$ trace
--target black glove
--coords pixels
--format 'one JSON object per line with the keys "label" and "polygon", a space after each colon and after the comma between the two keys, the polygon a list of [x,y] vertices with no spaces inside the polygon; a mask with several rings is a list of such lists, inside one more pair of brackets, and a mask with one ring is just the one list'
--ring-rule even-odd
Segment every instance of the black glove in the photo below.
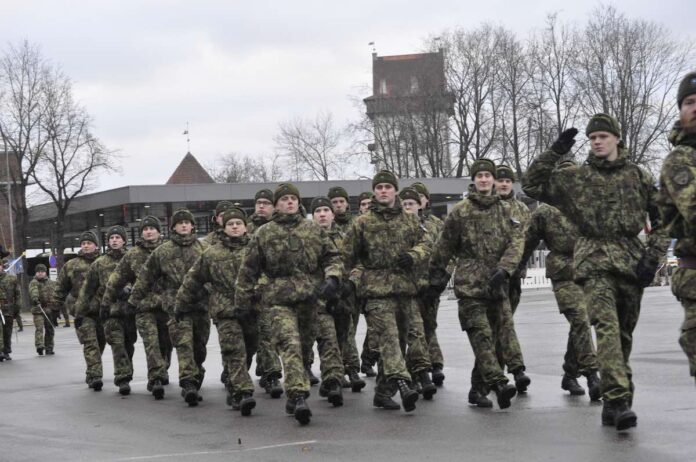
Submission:
{"label": "black glove", "polygon": [[397,258],[396,262],[399,268],[407,270],[411,269],[413,267],[414,263],[413,257],[409,254],[409,253],[405,252],[400,254]]}
{"label": "black glove", "polygon": [[428,277],[429,283],[428,291],[431,296],[434,294],[439,297],[446,289],[448,283],[452,276],[446,271],[442,269],[434,268],[430,268]]}
{"label": "black glove", "polygon": [[334,316],[339,313],[338,312],[338,299],[334,299],[336,300],[332,300],[326,301],[325,307],[326,311],[329,315]]}
{"label": "black glove", "polygon": [[494,290],[499,289],[508,279],[508,275],[507,271],[501,268],[497,268],[489,273],[489,277],[488,282],[490,287]]}
{"label": "black glove", "polygon": [[355,285],[352,281],[348,280],[341,286],[341,294],[343,298],[348,298],[352,296],[356,293],[356,289]]}
{"label": "black glove", "polygon": [[73,322],[76,329],[79,329],[81,326],[83,322],[83,318],[81,317],[76,317],[75,319],[74,317],[74,322]]}
{"label": "black glove", "polygon": [[324,281],[320,287],[318,292],[319,298],[329,301],[333,301],[338,299],[339,294],[338,289],[339,284],[336,277],[330,276]]}
{"label": "black glove", "polygon": [[639,284],[644,288],[650,286],[650,285],[654,279],[659,263],[660,262],[650,257],[645,253],[639,261],[636,268],[636,274]]}
{"label": "black glove", "polygon": [[110,315],[110,307],[108,306],[102,306],[100,309],[99,314],[99,318],[103,321],[109,319]]}
{"label": "black glove", "polygon": [[183,321],[183,320],[185,317],[186,313],[182,311],[175,311],[174,316],[175,320],[177,323]]}
{"label": "black glove", "polygon": [[247,322],[253,318],[252,311],[247,307],[235,307],[233,311],[233,314],[236,319],[241,322]]}
{"label": "black glove", "polygon": [[571,149],[575,142],[575,137],[578,133],[578,130],[573,127],[563,131],[559,136],[556,141],[552,144],[551,149],[558,154],[562,155],[568,153]]}

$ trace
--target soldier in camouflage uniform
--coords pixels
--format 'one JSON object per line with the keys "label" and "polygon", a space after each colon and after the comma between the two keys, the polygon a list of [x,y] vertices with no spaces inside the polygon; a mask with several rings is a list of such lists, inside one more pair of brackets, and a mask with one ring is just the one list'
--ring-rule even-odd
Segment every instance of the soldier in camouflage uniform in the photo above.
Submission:
{"label": "soldier in camouflage uniform", "polygon": [[[368,377],[374,377],[378,374],[373,369],[379,358],[377,338],[369,325],[367,325],[361,355],[361,372]],[[367,213],[372,204],[373,192],[369,191],[360,194],[358,198],[359,202],[359,215]],[[358,314],[354,318],[354,329],[357,330],[357,325],[359,320],[359,313],[364,313],[365,299],[356,299],[356,307]]]}
{"label": "soldier in camouflage uniform", "polygon": [[130,305],[139,306],[146,302],[148,295],[154,290],[160,290],[162,306],[169,316],[168,326],[171,340],[176,349],[179,366],[179,381],[182,397],[189,406],[196,406],[201,398],[198,392],[203,382],[205,371],[203,364],[207,353],[206,346],[210,331],[210,318],[204,307],[207,300],[207,292],[201,291],[195,299],[197,306],[188,307],[187,311],[174,316],[176,292],[180,287],[187,272],[208,246],[198,240],[195,233],[195,219],[192,213],[185,209],[179,209],[172,215],[170,229],[170,240],[155,248],[145,262],[139,273],[129,299]]}
{"label": "soldier in camouflage uniform", "polygon": [[4,360],[11,360],[12,345],[13,321],[19,315],[21,308],[21,294],[17,277],[16,276],[5,272],[5,261],[0,266],[0,307],[4,320],[0,319],[2,323],[2,332],[0,336],[0,357]]}
{"label": "soldier in camouflage uniform", "polygon": [[[221,215],[221,227],[215,240],[216,244],[208,248],[196,261],[186,275],[176,297],[176,311],[180,316],[188,313],[193,309],[207,309],[218,331],[218,335],[224,367],[228,373],[226,387],[228,392],[227,403],[244,416],[249,416],[256,403],[253,396],[254,387],[248,372],[248,368],[258,344],[258,326],[255,318],[240,319],[234,313],[234,299],[236,280],[243,256],[249,239],[246,235],[246,214],[238,207],[229,207]],[[196,298],[206,285],[210,285],[211,294],[209,306],[198,305]]]}
{"label": "soldier in camouflage uniform", "polygon": [[[585,391],[576,380],[581,374],[586,377],[591,400],[595,401],[600,399],[601,391],[599,379],[597,375],[598,365],[582,287],[574,281],[573,254],[578,233],[575,225],[556,208],[547,204],[542,204],[533,212],[526,234],[525,251],[521,266],[526,268],[526,263],[542,239],[550,252],[546,257],[546,277],[551,280],[554,294],[561,314],[565,316],[570,326],[563,367],[564,373],[561,384],[562,389],[569,391],[571,395],[584,395]],[[571,161],[567,161],[558,168],[576,165]]]}
{"label": "soldier in camouflage uniform", "polygon": [[214,216],[210,218],[213,228],[213,229],[203,240],[206,244],[210,246],[215,244],[219,235],[218,231],[223,227],[222,222],[222,215],[225,211],[235,206],[231,201],[224,200],[217,203]]}
{"label": "soldier in camouflage uniform", "polygon": [[411,373],[421,381],[429,380],[428,371],[430,366],[421,317],[414,299],[417,290],[414,269],[426,264],[430,247],[417,217],[405,212],[397,195],[398,182],[393,173],[383,170],[376,174],[372,182],[375,197],[370,211],[354,220],[344,240],[342,252],[345,265],[351,271],[350,280],[358,297],[366,300],[364,308],[368,322],[378,340],[380,355],[373,406],[397,411],[401,406],[391,399],[398,389],[405,412],[413,411],[419,394],[410,387]]}
{"label": "soldier in camouflage uniform", "polygon": [[[591,150],[585,163],[581,166],[557,169],[556,164],[561,156],[569,152],[578,131],[573,128],[564,131],[550,149],[538,156],[530,166],[523,181],[523,189],[528,196],[555,206],[577,226],[579,234],[574,253],[575,279],[583,285],[590,323],[595,327],[604,406],[602,414],[602,423],[624,430],[636,425],[637,417],[631,409],[634,388],[629,360],[632,347],[632,335],[638,319],[643,290],[652,281],[661,255],[665,253],[669,243],[659,221],[656,198],[658,192],[651,174],[629,161],[629,151],[622,146],[620,126],[614,118],[605,114],[597,114],[590,119],[585,133],[590,140]],[[647,236],[647,247],[637,236],[646,225],[646,212],[653,226]]]}
{"label": "soldier in camouflage uniform", "polygon": [[689,359],[690,374],[696,378],[696,72],[691,72],[684,77],[679,86],[677,99],[680,112],[680,119],[670,134],[670,140],[674,148],[664,161],[660,178],[660,212],[670,237],[678,239],[675,248],[675,255],[679,258],[678,265],[672,277],[672,291],[684,308],[685,318],[681,328],[680,344]]}
{"label": "soldier in camouflage uniform", "polygon": [[505,360],[510,357],[509,346],[511,342],[504,337],[515,331],[509,303],[507,281],[517,268],[523,253],[524,238],[519,220],[515,217],[509,204],[495,194],[494,183],[496,172],[495,164],[487,159],[478,159],[471,168],[472,185],[466,198],[457,204],[445,220],[442,232],[434,248],[430,262],[430,282],[434,293],[442,293],[450,278],[447,267],[451,259],[456,258],[456,268],[454,278],[454,289],[459,303],[459,318],[462,330],[466,331],[476,358],[476,374],[472,373],[472,388],[469,393],[469,402],[480,407],[491,407],[492,403],[486,397],[490,389],[496,393],[498,405],[501,409],[509,407],[517,391],[504,374],[496,354],[496,344],[508,350],[502,351]]}
{"label": "soldier in camouflage uniform", "polygon": [[[330,387],[334,369],[334,355],[338,353],[343,369],[343,373],[340,379],[344,380],[343,374],[347,374],[349,379],[346,386],[351,388],[353,392],[358,392],[367,385],[358,375],[360,364],[355,339],[354,316],[358,315],[355,309],[355,299],[352,293],[342,293],[340,298],[335,304],[320,304],[318,312],[318,333],[317,338],[322,374],[322,387],[320,393],[336,400],[331,394]],[[344,235],[340,231],[334,224],[333,204],[327,197],[316,197],[312,200],[310,208],[314,221],[325,230],[337,249],[341,248]],[[333,394],[338,397],[338,392],[334,390]]]}
{"label": "soldier in camouflage uniform", "polygon": [[47,269],[45,265],[40,264],[35,267],[35,276],[29,284],[29,296],[35,329],[35,346],[39,357],[45,353],[49,355],[54,355],[54,341],[55,327],[57,324],[57,317],[59,310],[54,301],[54,284],[47,276]]}
{"label": "soldier in camouflage uniform", "polygon": [[[127,237],[125,228],[121,226],[111,226],[107,233],[108,251],[91,264],[79,293],[75,306],[75,319],[82,319],[80,331],[83,342],[83,350],[88,376],[102,376],[102,363],[101,356],[105,347],[104,340],[111,346],[114,363],[114,383],[119,389],[120,395],[129,395],[133,371],[132,357],[137,336],[133,315],[126,317],[111,317],[108,306],[102,307],[101,301],[109,277],[126,252],[125,246]],[[121,299],[116,303],[125,304],[125,300]],[[113,311],[126,312],[125,308]]]}
{"label": "soldier in camouflage uniform", "polygon": [[239,317],[248,317],[259,306],[254,304],[254,293],[261,277],[265,275],[267,279],[262,295],[261,309],[268,310],[272,321],[272,341],[280,355],[285,371],[285,391],[288,398],[286,412],[294,415],[295,419],[302,424],[310,422],[311,412],[305,401],[309,394],[310,385],[304,366],[307,362],[304,356],[316,339],[316,298],[335,300],[338,294],[338,288],[343,272],[337,249],[319,225],[305,218],[299,211],[300,195],[298,190],[293,184],[285,183],[278,186],[274,194],[274,205],[276,209],[272,220],[257,230],[250,243],[238,276],[235,301]]}
{"label": "soldier in camouflage uniform", "polygon": [[[65,303],[69,295],[75,303],[78,299],[80,291],[92,263],[100,256],[98,239],[94,231],[85,231],[79,237],[81,249],[76,257],[65,263],[59,274],[56,286],[55,298],[57,303]],[[101,328],[101,324],[97,314],[96,319],[87,318],[85,330],[95,334],[96,338],[87,338],[89,342],[97,341],[96,348],[93,344],[87,347],[103,351],[105,342],[102,328],[96,329],[97,323]],[[86,384],[95,391],[101,391],[103,385],[102,378],[101,361],[99,361],[99,368],[87,369]],[[73,323],[79,342],[84,345],[85,341],[82,337],[82,328],[85,318],[76,318]],[[73,302],[69,309],[71,313],[75,314]]]}
{"label": "soldier in camouflage uniform", "polygon": [[350,212],[349,208],[349,197],[347,192],[343,187],[335,186],[330,188],[327,195],[332,204],[334,213],[334,222],[339,231],[345,234],[347,231],[354,217]]}
{"label": "soldier in camouflage uniform", "polygon": [[164,397],[164,385],[169,383],[168,370],[171,360],[172,346],[167,325],[170,317],[163,309],[159,289],[152,290],[137,306],[129,306],[123,303],[129,296],[138,274],[148,257],[163,241],[160,234],[161,226],[159,219],[153,216],[147,216],[141,219],[139,228],[141,237],[119,262],[108,279],[101,303],[103,310],[108,310],[111,316],[118,319],[130,317],[131,311],[135,311],[135,324],[143,343],[148,370],[147,390],[158,400]]}
{"label": "soldier in camouflage uniform", "polygon": [[372,199],[374,195],[371,191],[366,191],[368,192],[363,192],[359,195],[358,199],[359,203],[359,214],[361,215],[367,213],[372,203]]}

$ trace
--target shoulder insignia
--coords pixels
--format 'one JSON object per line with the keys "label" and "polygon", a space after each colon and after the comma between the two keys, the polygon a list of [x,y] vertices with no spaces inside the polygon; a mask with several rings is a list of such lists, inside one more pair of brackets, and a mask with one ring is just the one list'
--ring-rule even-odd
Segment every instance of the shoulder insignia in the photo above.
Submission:
{"label": "shoulder insignia", "polygon": [[691,182],[693,178],[691,173],[688,168],[681,169],[674,175],[673,180],[675,184],[681,187],[685,187]]}

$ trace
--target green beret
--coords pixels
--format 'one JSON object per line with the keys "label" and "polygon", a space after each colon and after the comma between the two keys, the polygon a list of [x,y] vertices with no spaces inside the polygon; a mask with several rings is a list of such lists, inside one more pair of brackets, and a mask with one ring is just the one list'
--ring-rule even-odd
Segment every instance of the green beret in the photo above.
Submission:
{"label": "green beret", "polygon": [[218,202],[215,209],[215,216],[217,216],[226,210],[232,207],[234,207],[234,204],[230,201],[225,200]]}
{"label": "green beret", "polygon": [[301,197],[299,191],[297,187],[291,183],[281,183],[276,189],[274,193],[273,200],[274,206],[280,198],[286,195],[292,195],[296,196],[299,200]]}
{"label": "green beret", "polygon": [[42,272],[47,272],[47,267],[43,264],[37,264],[35,268],[35,273]]}
{"label": "green beret", "polygon": [[597,113],[589,121],[585,132],[588,137],[592,132],[603,131],[611,133],[620,138],[621,136],[619,124],[615,118],[607,114],[601,113]]}
{"label": "green beret", "polygon": [[193,215],[189,210],[185,209],[180,209],[176,211],[172,215],[170,228],[173,230],[175,225],[179,222],[186,220],[190,221],[195,227],[195,219]]}
{"label": "green beret", "polygon": [[99,241],[97,235],[93,231],[89,230],[84,232],[80,235],[79,240],[80,244],[81,243],[85,241],[93,242],[95,245],[99,246]]}
{"label": "green beret", "polygon": [[107,239],[108,239],[113,235],[117,235],[121,236],[123,240],[127,242],[127,232],[125,228],[123,226],[119,225],[114,225],[109,228],[107,234]]}
{"label": "green beret", "polygon": [[139,229],[140,233],[142,233],[143,229],[148,226],[156,228],[158,232],[161,232],[161,223],[158,218],[154,216],[149,215],[141,219]]}
{"label": "green beret", "polygon": [[376,174],[373,178],[372,183],[373,190],[378,184],[385,183],[393,185],[398,192],[398,188],[399,189],[398,185],[398,181],[395,175],[391,172],[387,170],[382,170]]}
{"label": "green beret", "polygon": [[349,200],[349,196],[346,190],[342,187],[338,186],[334,186],[329,189],[328,194],[328,198],[331,199],[339,197],[343,197],[344,198],[348,201]]}
{"label": "green beret", "polygon": [[471,179],[473,180],[477,173],[484,171],[490,172],[495,179],[496,175],[496,167],[494,162],[489,159],[483,158],[475,160],[471,167]]}
{"label": "green beret", "polygon": [[222,225],[225,226],[227,222],[231,219],[238,219],[242,220],[246,225],[247,221],[247,216],[245,212],[240,208],[234,206],[227,209],[223,212],[222,219]]}
{"label": "green beret", "polygon": [[359,196],[359,202],[361,202],[366,199],[373,199],[371,198],[375,196],[374,195],[371,191],[369,192],[362,192]]}
{"label": "green beret", "polygon": [[425,195],[428,200],[430,199],[430,195],[429,191],[425,185],[421,182],[414,182],[410,187],[414,189],[420,194]]}
{"label": "green beret", "polygon": [[275,201],[274,200],[274,197],[273,192],[269,189],[262,189],[256,192],[254,200],[255,202],[260,199],[265,199],[271,202]]}
{"label": "green beret", "polygon": [[681,82],[678,88],[677,96],[677,100],[679,109],[681,109],[682,101],[688,96],[696,93],[696,72],[691,72],[684,77]]}
{"label": "green beret", "polygon": [[509,179],[515,182],[516,180],[515,173],[512,168],[506,165],[498,165],[496,169],[496,179]]}
{"label": "green beret", "polygon": [[399,194],[399,196],[402,201],[407,199],[411,199],[415,201],[420,204],[420,197],[418,192],[415,188],[409,187],[405,187]]}
{"label": "green beret", "polygon": [[[313,198],[313,199],[310,206],[310,212],[313,214],[316,209],[320,207],[329,207],[333,212],[333,206],[329,198],[320,196]],[[344,197],[342,196],[335,196],[338,197]]]}

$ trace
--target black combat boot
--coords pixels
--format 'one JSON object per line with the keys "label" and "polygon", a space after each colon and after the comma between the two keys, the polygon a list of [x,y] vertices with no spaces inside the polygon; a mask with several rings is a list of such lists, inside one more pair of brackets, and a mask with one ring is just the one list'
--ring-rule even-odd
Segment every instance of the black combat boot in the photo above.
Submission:
{"label": "black combat boot", "polygon": [[498,383],[493,387],[493,391],[496,393],[498,405],[500,409],[504,409],[510,407],[511,403],[511,399],[516,395],[518,390],[514,385],[507,383]]}
{"label": "black combat boot", "polygon": [[44,354],[44,349],[43,347],[39,347],[38,349],[37,347],[37,353],[39,356],[43,356]]}
{"label": "black combat boot", "polygon": [[337,380],[331,380],[327,385],[328,392],[327,397],[329,402],[335,407],[339,407],[343,405],[343,401],[342,388],[340,382]]}
{"label": "black combat boot", "polygon": [[432,382],[437,386],[442,386],[445,379],[445,374],[443,373],[442,366],[438,365],[434,365],[432,369]]}
{"label": "black combat boot", "polygon": [[431,380],[429,372],[424,370],[417,374],[417,380],[421,386],[423,398],[430,401],[437,392],[437,388],[436,387]]}
{"label": "black combat boot", "polygon": [[320,380],[314,375],[311,369],[311,367],[305,367],[305,370],[309,381],[311,386],[313,386],[319,384]]}
{"label": "black combat boot", "polygon": [[601,397],[601,382],[597,373],[598,372],[593,372],[587,376],[587,385],[589,390],[589,394],[591,401],[599,401]]}
{"label": "black combat boot", "polygon": [[374,369],[373,366],[367,363],[363,362],[361,365],[361,372],[368,377],[376,377],[377,374]]}
{"label": "black combat boot", "polygon": [[281,385],[277,376],[276,375],[272,375],[267,377],[266,382],[267,380],[266,387],[266,392],[270,394],[271,398],[276,399],[280,398],[283,392],[283,389]]}
{"label": "black combat boot", "polygon": [[51,348],[47,348],[45,354],[48,355],[55,355],[55,353],[53,349]]}
{"label": "black combat boot", "polygon": [[398,379],[396,382],[400,395],[403,407],[406,412],[411,412],[416,408],[415,404],[418,400],[418,393],[410,387],[408,382],[403,379]]}
{"label": "black combat boot", "polygon": [[241,394],[241,396],[238,402],[240,411],[242,416],[247,416],[251,415],[251,410],[256,407],[256,403],[250,392],[246,392]]}
{"label": "black combat boot", "polygon": [[89,387],[91,388],[96,392],[97,392],[101,391],[103,387],[103,383],[101,378],[97,377],[90,379]]}
{"label": "black combat boot", "polygon": [[576,396],[580,396],[585,394],[585,389],[581,387],[576,378],[570,376],[565,373],[562,378],[561,387],[564,390],[568,391],[571,395]]}
{"label": "black combat boot", "polygon": [[398,410],[402,407],[390,397],[385,395],[375,394],[373,401],[373,406],[379,408],[387,410]]}
{"label": "black combat boot", "polygon": [[326,381],[322,381],[319,388],[319,396],[323,398],[327,398],[329,393],[330,384]]}
{"label": "black combat boot", "polygon": [[526,393],[527,389],[531,382],[531,380],[524,372],[524,370],[519,370],[513,373],[515,381],[515,386],[518,393]]}
{"label": "black combat boot", "polygon": [[614,404],[614,422],[617,430],[620,431],[626,430],[633,427],[637,426],[637,417],[635,413],[628,407],[628,403],[625,401],[619,401]]}
{"label": "black combat boot", "polygon": [[152,384],[152,388],[151,390],[153,397],[157,400],[162,400],[164,397],[165,391],[163,386],[160,380],[154,380]]}
{"label": "black combat boot", "polygon": [[6,359],[5,358],[4,352],[1,352],[0,350],[0,362],[2,362]]}
{"label": "black combat boot", "polygon": [[469,392],[468,397],[468,402],[471,404],[481,408],[493,408],[493,402],[489,399],[487,397],[482,391],[476,389],[476,388],[472,387]]}
{"label": "black combat boot", "polygon": [[223,385],[226,385],[228,381],[228,372],[225,370],[223,370],[222,374],[221,372],[220,380]]}
{"label": "black combat boot", "polygon": [[308,424],[312,415],[311,411],[305,401],[304,397],[300,396],[300,397],[295,398],[294,414],[295,419],[302,425]]}
{"label": "black combat boot", "polygon": [[12,361],[12,357],[10,356],[10,352],[5,352],[4,355],[4,360],[10,361],[11,359]]}
{"label": "black combat boot", "polygon": [[366,385],[365,381],[361,378],[356,370],[352,369],[348,371],[348,376],[350,383],[350,387],[352,392],[360,392]]}
{"label": "black combat boot", "polygon": [[[266,389],[267,384],[267,380],[266,376],[262,376],[258,381],[259,387]],[[269,390],[265,391],[268,392],[268,391]]]}
{"label": "black combat boot", "polygon": [[197,406],[199,401],[199,397],[196,385],[189,382],[187,382],[182,385],[182,389],[181,394],[187,404],[191,407]]}
{"label": "black combat boot", "polygon": [[351,384],[349,380],[347,380],[345,376],[341,378],[340,383],[342,388],[351,388]]}
{"label": "black combat boot", "polygon": [[123,396],[125,396],[129,395],[131,391],[131,386],[130,388],[129,382],[124,380],[125,381],[121,381],[118,385],[119,389],[119,393]]}
{"label": "black combat boot", "polygon": [[614,406],[611,402],[605,400],[603,403],[603,407],[601,415],[601,419],[602,425],[607,426],[611,426],[615,425],[614,416],[615,415]]}

